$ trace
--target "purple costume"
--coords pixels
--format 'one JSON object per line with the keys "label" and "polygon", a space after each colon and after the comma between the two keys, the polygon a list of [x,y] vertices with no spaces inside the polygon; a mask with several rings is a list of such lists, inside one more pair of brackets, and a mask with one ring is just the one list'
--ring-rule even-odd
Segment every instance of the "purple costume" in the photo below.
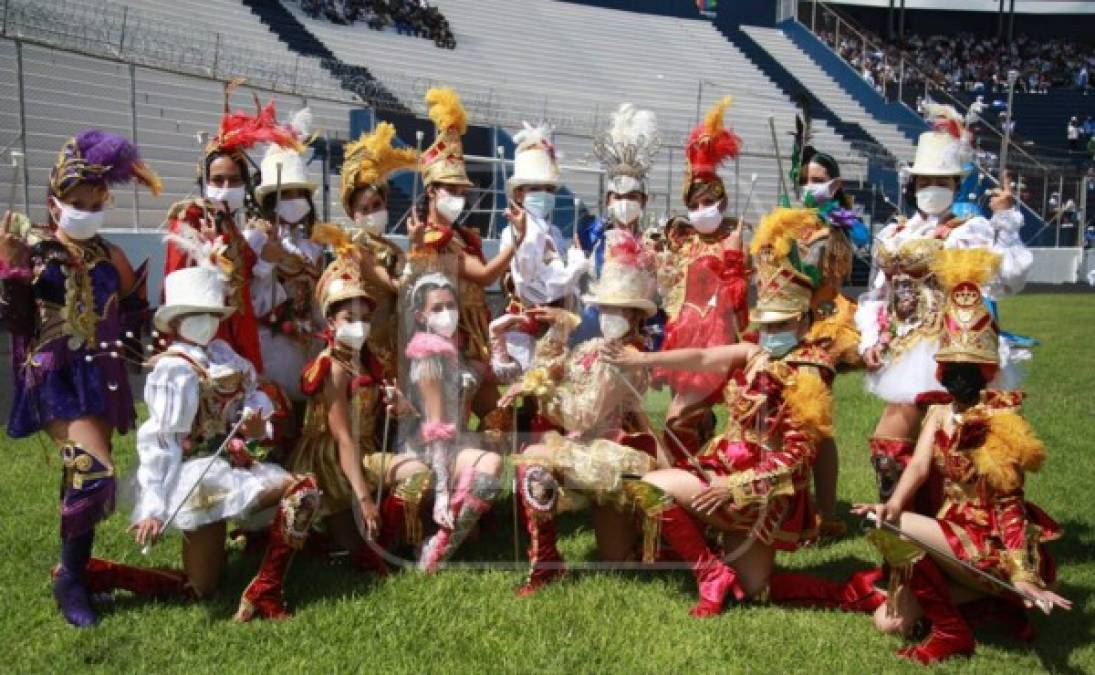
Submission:
{"label": "purple costume", "polygon": [[143,283],[143,265],[134,288],[121,297],[119,276],[105,241],[98,237],[82,242],[63,243],[57,240],[42,241],[33,248],[34,278],[31,285],[35,314],[12,324],[13,343],[14,401],[7,431],[13,439],[33,434],[55,419],[71,420],[92,416],[102,417],[117,431],[124,434],[134,427],[135,411],[125,368],[124,350],[132,347],[118,345],[128,331],[135,335],[146,314],[146,305],[138,291]]}
{"label": "purple costume", "polygon": [[[139,340],[141,325],[147,321],[147,303],[144,298],[145,266],[138,270],[131,289],[121,289],[121,275],[114,263],[109,245],[98,235],[80,241],[47,234],[32,246],[29,261],[0,260],[0,278],[4,279],[5,307],[13,341],[14,398],[7,433],[17,439],[41,430],[52,421],[97,417],[108,421],[111,430],[125,433],[135,425],[135,411],[125,369],[126,333]],[[54,573],[53,592],[64,618],[77,627],[89,626],[97,620],[88,598],[87,573],[97,523],[113,511],[116,485],[113,468],[85,450],[79,443],[71,440],[61,442],[63,469],[60,499],[61,564]],[[63,147],[50,175],[49,196],[64,202],[78,185],[100,188],[136,179],[158,193],[161,181],[141,162],[135,145],[120,136],[90,129],[69,140]]]}

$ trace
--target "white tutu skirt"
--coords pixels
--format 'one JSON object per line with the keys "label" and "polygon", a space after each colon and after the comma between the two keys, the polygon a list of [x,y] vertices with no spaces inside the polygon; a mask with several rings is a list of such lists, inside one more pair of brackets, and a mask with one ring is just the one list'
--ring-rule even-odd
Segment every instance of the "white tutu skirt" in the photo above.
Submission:
{"label": "white tutu skirt", "polygon": [[1000,368],[996,376],[988,386],[995,389],[1006,390],[1018,389],[1027,374],[1026,361],[1030,360],[1032,356],[1028,349],[1011,346],[1006,340],[1001,338],[999,344]]}
{"label": "white tutu skirt", "polygon": [[315,357],[319,350],[318,342],[315,349],[309,349],[298,340],[273,331],[268,326],[260,326],[259,336],[264,368],[263,375],[277,384],[291,401],[305,401],[306,397],[301,390],[300,382],[301,374],[308,361]]}
{"label": "white tutu skirt", "polygon": [[913,404],[919,394],[931,391],[945,391],[936,378],[937,364],[934,357],[938,349],[938,339],[922,339],[899,356],[884,364],[879,370],[867,373],[864,380],[866,390],[889,404]]}
{"label": "white tutu skirt", "polygon": [[255,529],[268,525],[274,512],[273,508],[259,509],[259,501],[263,494],[284,485],[290,474],[280,466],[270,463],[257,462],[249,468],[235,468],[222,458],[202,457],[183,462],[179,470],[179,475],[168,497],[168,514],[174,513],[210,462],[213,464],[179,510],[171,527],[185,531],[190,531],[211,523],[231,519],[245,525],[245,529]]}

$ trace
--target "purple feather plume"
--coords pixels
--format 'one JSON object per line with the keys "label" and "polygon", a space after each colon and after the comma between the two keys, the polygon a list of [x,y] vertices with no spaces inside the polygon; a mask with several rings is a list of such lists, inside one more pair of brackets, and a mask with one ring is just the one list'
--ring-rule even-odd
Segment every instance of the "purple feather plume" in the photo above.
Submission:
{"label": "purple feather plume", "polygon": [[100,176],[108,185],[126,182],[134,178],[134,165],[141,161],[138,149],[132,142],[122,136],[95,129],[81,131],[75,138],[77,147],[80,153],[88,164],[109,167]]}

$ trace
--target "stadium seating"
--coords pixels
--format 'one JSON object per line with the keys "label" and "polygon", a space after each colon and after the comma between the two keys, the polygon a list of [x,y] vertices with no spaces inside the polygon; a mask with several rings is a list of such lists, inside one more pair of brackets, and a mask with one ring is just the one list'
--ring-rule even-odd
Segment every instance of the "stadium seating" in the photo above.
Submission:
{"label": "stadium seating", "polygon": [[[33,218],[43,218],[42,193],[58,149],[76,130],[95,126],[132,137],[128,66],[122,64],[24,44],[23,58],[28,130],[27,144]],[[137,67],[136,80],[138,141],[145,156],[164,179],[165,193],[156,199],[144,192],[139,195],[141,209],[140,228],[157,228],[169,204],[195,191],[195,169],[198,155],[197,132],[215,132],[223,93],[221,82]],[[325,130],[333,137],[347,138],[351,103],[310,99],[317,131]],[[133,191],[119,189],[115,194],[115,208],[108,212],[107,227],[131,228],[135,225],[132,212]],[[18,136],[18,102],[15,96],[0,100],[0,142],[5,144]],[[7,91],[16,91],[15,43],[0,39],[0,81]],[[279,113],[286,116],[303,105],[298,97],[277,95]],[[252,108],[251,93],[241,90],[235,94],[234,105]],[[0,192],[7,195],[11,178],[10,171],[0,171]],[[270,95],[259,91],[263,101]],[[317,179],[320,169],[312,167]]]}
{"label": "stadium seating", "polygon": [[[783,153],[789,153],[794,110],[790,100],[707,21],[673,18],[542,0],[450,0],[443,5],[460,45],[455,51],[438,50],[427,44],[384,33],[309,19],[293,1],[283,5],[343,62],[366,66],[404,105],[421,114],[426,87],[447,84],[461,92],[474,122],[499,123],[508,130],[519,129],[521,120],[537,121],[546,118],[559,126],[557,141],[565,165],[592,165],[590,136],[607,126],[609,111],[624,100],[650,107],[659,114],[665,148],[651,177],[658,207],[663,210],[667,191],[671,209],[680,210],[677,193],[684,170],[680,147],[696,118],[697,96],[703,79],[701,107],[708,107],[722,94],[736,95],[729,121],[744,138],[746,152],[771,153],[772,145],[767,117],[774,116]],[[745,185],[751,172],[760,175],[753,206],[776,203],[777,175],[772,157],[744,156],[738,169]],[[816,143],[865,170],[865,164],[831,128],[819,124]],[[596,175],[571,173],[564,178],[587,203],[597,199]],[[855,179],[855,165],[848,173]]]}
{"label": "stadium seating", "polygon": [[898,126],[877,120],[873,115],[808,55],[797,46],[781,29],[755,26],[743,26],[742,30],[755,40],[807,87],[814,96],[824,101],[828,107],[845,120],[859,125],[872,136],[874,140],[893,153],[901,161],[911,161],[915,148],[908,135]]}

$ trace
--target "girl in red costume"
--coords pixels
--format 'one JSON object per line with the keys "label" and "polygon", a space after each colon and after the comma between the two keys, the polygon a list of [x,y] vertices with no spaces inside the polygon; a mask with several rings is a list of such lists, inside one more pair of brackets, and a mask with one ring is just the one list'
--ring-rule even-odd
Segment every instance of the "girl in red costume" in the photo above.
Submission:
{"label": "girl in red costume", "polygon": [[[199,169],[204,196],[175,203],[169,210],[167,221],[168,232],[177,235],[186,227],[195,229],[207,240],[224,247],[222,255],[233,264],[227,301],[236,311],[222,321],[217,336],[252,363],[259,374],[264,370],[256,320],[250,292],[253,269],[261,254],[250,247],[239,229],[247,220],[247,205],[254,202],[251,186],[250,161],[244,152],[258,143],[274,143],[284,147],[297,146],[298,141],[291,131],[277,125],[273,100],[253,116],[240,112],[230,112],[229,102],[233,91],[244,80],[238,79],[226,83],[224,94],[224,111],[216,137],[208,143]],[[166,244],[164,275],[196,264],[180,247],[170,241]]]}
{"label": "girl in red costume", "polygon": [[[1024,497],[1025,472],[1038,470],[1046,458],[1044,446],[1020,414],[1021,393],[986,389],[1000,365],[998,329],[982,298],[981,286],[995,278],[1001,257],[984,249],[949,249],[941,252],[931,267],[947,293],[940,347],[936,354],[937,376],[948,393],[931,395],[927,410],[916,448],[891,497],[885,503],[855,506],[856,513],[873,512],[880,522],[888,520],[945,555],[926,552],[884,530],[874,530],[869,535],[891,567],[891,590],[906,586],[909,592],[891,592],[888,604],[876,612],[876,623],[882,631],[908,634],[922,616],[930,621],[931,630],[925,642],[899,650],[900,656],[926,665],[952,656],[973,654],[975,644],[970,620],[1001,619],[1020,640],[1029,641],[1034,633],[1022,609],[1037,601],[1048,612],[1053,606],[1070,609],[1071,603],[1048,588],[1056,579],[1055,563],[1043,543],[1060,537],[1060,526]],[[934,517],[906,511],[933,466],[943,475],[944,503]],[[1027,597],[1000,596],[1001,589],[946,561],[951,555],[1017,587]]]}
{"label": "girl in red costume", "polygon": [[[692,131],[685,149],[688,165],[683,194],[689,213],[687,221],[678,218],[668,225],[667,237],[671,260],[675,262],[675,280],[665,300],[668,319],[663,350],[720,346],[736,343],[748,322],[746,261],[740,232],[725,215],[729,197],[716,171],[722,163],[738,155],[741,143],[738,136],[723,126],[722,118],[732,99],[726,96],[707,113],[703,122]],[[658,369],[654,378],[670,384],[674,397],[667,412],[667,449],[676,457],[695,454],[712,432],[710,406],[721,391],[722,374]]]}

